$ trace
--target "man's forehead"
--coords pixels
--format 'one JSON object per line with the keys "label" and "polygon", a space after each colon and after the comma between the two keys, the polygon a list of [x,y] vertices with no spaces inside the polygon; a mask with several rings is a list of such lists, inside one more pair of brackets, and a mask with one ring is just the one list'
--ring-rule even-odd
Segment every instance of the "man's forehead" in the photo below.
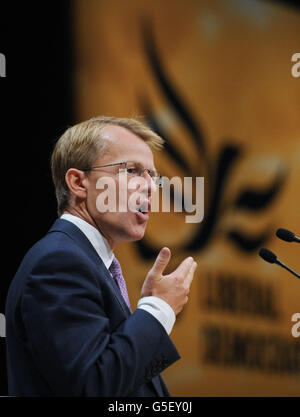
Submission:
{"label": "man's forehead", "polygon": [[109,142],[109,149],[106,155],[111,155],[113,158],[118,157],[123,161],[135,161],[143,164],[145,162],[153,162],[153,154],[151,148],[147,145],[145,141],[127,129],[120,126],[110,125],[105,127],[102,133],[102,137]]}
{"label": "man's forehead", "polygon": [[106,125],[102,130],[101,136],[105,139],[110,141],[111,143],[116,144],[127,142],[131,143],[134,142],[142,142],[144,141],[135,134],[126,128],[121,126],[115,125]]}

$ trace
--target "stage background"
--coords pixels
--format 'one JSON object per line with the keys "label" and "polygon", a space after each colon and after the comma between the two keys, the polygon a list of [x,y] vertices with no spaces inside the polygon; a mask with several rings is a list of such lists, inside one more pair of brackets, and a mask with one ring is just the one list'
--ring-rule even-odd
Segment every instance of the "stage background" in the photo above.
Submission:
{"label": "stage background", "polygon": [[[155,155],[157,169],[166,176],[205,176],[205,219],[199,224],[185,224],[184,213],[152,213],[144,240],[133,244],[122,244],[116,251],[124,270],[132,305],[136,305],[143,280],[161,246],[169,246],[173,254],[168,270],[173,270],[184,257],[192,254],[199,263],[188,304],[177,320],[171,336],[183,358],[163,374],[173,396],[300,396],[300,339],[291,335],[291,316],[300,310],[300,282],[285,271],[263,262],[257,254],[260,247],[267,246],[289,265],[299,271],[299,249],[296,244],[283,243],[274,236],[277,227],[286,227],[300,234],[299,206],[300,164],[300,79],[291,75],[291,56],[300,50],[300,13],[296,7],[282,6],[279,2],[219,0],[164,1],[76,0],[71,2],[47,3],[47,13],[38,8],[33,16],[28,8],[19,13],[0,52],[6,54],[8,64],[7,79],[0,79],[5,98],[2,102],[3,138],[10,169],[4,171],[4,184],[11,190],[8,199],[5,194],[4,217],[11,224],[7,239],[4,276],[1,282],[1,299],[0,312],[4,312],[5,296],[10,281],[27,249],[48,230],[56,215],[54,194],[49,171],[50,153],[54,142],[68,125],[101,114],[131,117],[139,115],[167,140],[165,150]],[[1,342],[1,395],[6,392],[4,338]]]}

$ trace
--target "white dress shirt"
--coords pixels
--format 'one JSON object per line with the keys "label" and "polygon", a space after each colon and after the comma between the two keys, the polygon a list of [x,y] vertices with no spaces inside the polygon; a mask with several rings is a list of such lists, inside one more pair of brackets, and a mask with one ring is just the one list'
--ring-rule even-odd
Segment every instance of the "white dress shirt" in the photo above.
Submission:
{"label": "white dress shirt", "polygon": [[[105,237],[93,226],[84,220],[76,216],[65,213],[60,218],[71,222],[77,226],[86,236],[102,260],[106,268],[109,269],[114,257],[114,255]],[[174,312],[170,305],[160,298],[154,296],[142,297],[138,302],[137,308],[146,310],[155,317],[163,326],[168,334],[170,334],[175,322],[176,317]]]}

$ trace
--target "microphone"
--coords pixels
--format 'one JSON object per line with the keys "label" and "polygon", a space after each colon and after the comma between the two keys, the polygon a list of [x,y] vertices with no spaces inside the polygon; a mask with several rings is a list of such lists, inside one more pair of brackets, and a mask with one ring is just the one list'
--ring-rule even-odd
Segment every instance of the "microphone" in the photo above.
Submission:
{"label": "microphone", "polygon": [[286,229],[281,228],[276,231],[276,236],[281,239],[288,242],[295,242],[300,243],[300,238],[299,238],[292,232]]}
{"label": "microphone", "polygon": [[259,254],[264,261],[271,263],[275,263],[280,266],[284,268],[294,275],[298,278],[300,279],[300,275],[294,271],[278,259],[276,255],[273,252],[266,248],[261,248],[259,252]]}

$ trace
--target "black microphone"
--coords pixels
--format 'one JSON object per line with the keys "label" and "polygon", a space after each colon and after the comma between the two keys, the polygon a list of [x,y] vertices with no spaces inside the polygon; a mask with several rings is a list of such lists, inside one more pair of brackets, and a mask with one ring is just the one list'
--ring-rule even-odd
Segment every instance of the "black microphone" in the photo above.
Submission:
{"label": "black microphone", "polygon": [[284,268],[294,275],[298,278],[300,278],[300,275],[298,274],[279,260],[275,254],[268,249],[266,248],[261,248],[259,252],[259,254],[262,258],[264,260],[267,262],[271,263],[275,263]]}
{"label": "black microphone", "polygon": [[281,228],[276,231],[276,236],[281,239],[288,242],[295,242],[300,243],[300,238],[299,238],[292,232],[286,229]]}

